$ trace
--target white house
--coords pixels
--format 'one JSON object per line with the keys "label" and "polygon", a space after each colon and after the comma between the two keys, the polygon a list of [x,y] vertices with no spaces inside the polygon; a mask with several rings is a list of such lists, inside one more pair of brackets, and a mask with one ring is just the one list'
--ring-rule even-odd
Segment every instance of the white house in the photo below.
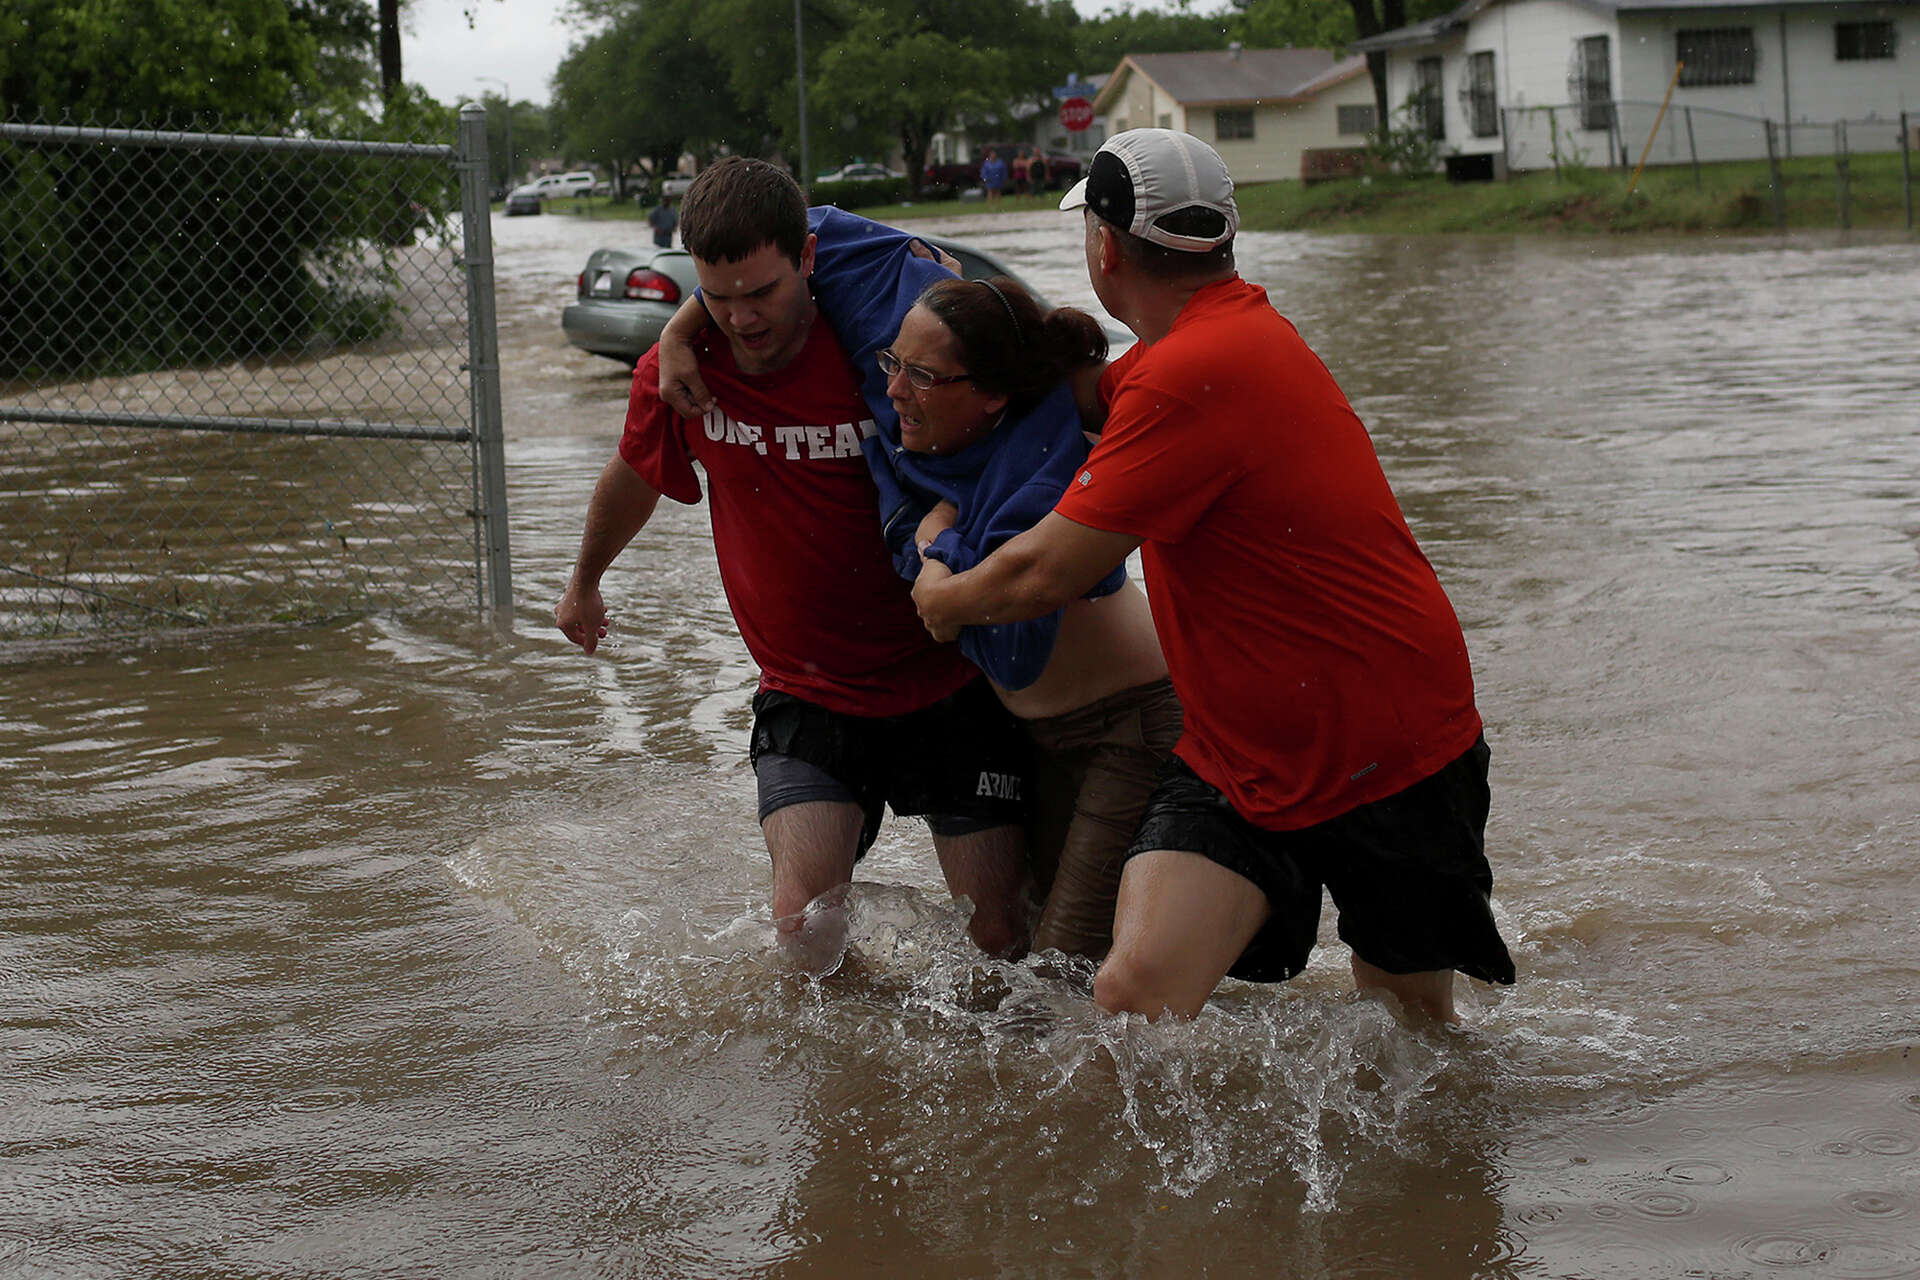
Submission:
{"label": "white house", "polygon": [[1135,127],[1163,127],[1187,132],[1214,145],[1238,183],[1301,178],[1303,151],[1361,147],[1374,127],[1375,105],[1363,57],[1337,61],[1329,51],[1316,49],[1244,49],[1232,45],[1227,50],[1127,55],[1113,72],[1093,105],[1114,134]]}
{"label": "white house", "polygon": [[1771,120],[1775,147],[1783,154],[1832,152],[1844,121],[1849,149],[1897,149],[1901,112],[1920,118],[1920,0],[1850,3],[1689,0],[1468,0],[1448,15],[1357,41],[1355,49],[1386,54],[1389,103],[1432,137],[1454,173],[1544,168],[1564,158],[1596,165],[1638,156],[1652,137],[1652,163],[1765,157]]}

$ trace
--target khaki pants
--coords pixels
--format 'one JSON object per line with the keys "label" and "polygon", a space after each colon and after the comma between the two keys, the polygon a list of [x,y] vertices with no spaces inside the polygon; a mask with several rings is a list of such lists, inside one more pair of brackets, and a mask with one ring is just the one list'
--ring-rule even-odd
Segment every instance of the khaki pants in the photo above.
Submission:
{"label": "khaki pants", "polygon": [[1180,737],[1182,712],[1170,682],[1165,679],[1119,692],[1068,714],[1022,721],[1037,750],[1032,777],[1029,853],[1036,884],[1045,894],[1045,904],[1031,944],[1036,951],[1050,948],[1099,959],[1111,946],[1114,909],[1123,861],[1151,792],[1158,768]]}

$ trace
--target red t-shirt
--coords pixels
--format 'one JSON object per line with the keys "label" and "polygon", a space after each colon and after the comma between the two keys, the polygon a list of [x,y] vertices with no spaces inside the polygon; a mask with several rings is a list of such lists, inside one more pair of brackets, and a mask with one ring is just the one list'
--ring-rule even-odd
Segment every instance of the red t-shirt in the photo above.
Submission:
{"label": "red t-shirt", "polygon": [[1481,731],[1464,638],[1452,607],[1397,507],[1364,427],[1326,369],[1258,287],[1236,278],[1197,291],[1163,340],[1134,348],[1110,366],[1101,384],[1110,412],[1104,435],[1055,510],[1080,524],[1143,538],[1143,563],[1154,618],[1187,718],[1177,753],[1256,826],[1285,831],[1319,823],[1420,781],[1468,749]]}
{"label": "red t-shirt", "polygon": [[701,374],[719,406],[701,419],[684,419],[659,398],[657,348],[636,369],[619,453],[641,478],[671,499],[692,505],[702,496],[693,461],[705,469],[714,542],[724,589],[741,636],[761,669],[761,688],[784,691],[834,711],[863,716],[894,715],[920,709],[959,689],[977,674],[953,646],[934,643],[918,619],[907,584],[895,572],[882,536],[876,492],[860,448],[861,437],[875,430],[844,352],[826,323],[816,321],[799,356],[781,370],[760,376],[741,373],[725,340],[715,335],[700,353]]}

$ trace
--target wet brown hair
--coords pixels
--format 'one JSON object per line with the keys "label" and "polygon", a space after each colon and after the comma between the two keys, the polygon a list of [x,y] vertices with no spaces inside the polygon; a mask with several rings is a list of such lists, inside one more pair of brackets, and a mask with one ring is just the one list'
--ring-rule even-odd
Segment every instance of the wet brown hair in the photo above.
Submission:
{"label": "wet brown hair", "polygon": [[766,244],[774,244],[797,268],[808,236],[806,201],[799,187],[785,170],[761,160],[731,156],[708,167],[697,176],[682,201],[681,228],[683,246],[696,257],[707,262],[737,261],[752,255]]}
{"label": "wet brown hair", "polygon": [[1109,349],[1105,332],[1090,314],[1070,307],[1044,311],[1023,286],[1007,276],[997,276],[987,280],[941,280],[927,287],[915,302],[943,323],[952,334],[957,356],[977,388],[988,393],[1007,396],[1010,410],[1020,414],[1033,406],[1078,365],[1103,359]]}

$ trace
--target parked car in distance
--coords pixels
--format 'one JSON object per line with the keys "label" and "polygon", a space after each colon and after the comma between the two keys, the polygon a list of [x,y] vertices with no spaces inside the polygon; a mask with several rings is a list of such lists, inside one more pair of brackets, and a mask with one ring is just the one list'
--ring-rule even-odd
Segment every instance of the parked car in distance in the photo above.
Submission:
{"label": "parked car in distance", "polygon": [[569,342],[580,349],[632,365],[658,341],[659,333],[683,301],[699,285],[691,256],[682,249],[647,247],[632,249],[605,248],[594,250],[576,281],[576,299],[564,308],[560,323]]}
{"label": "parked car in distance", "polygon": [[[692,257],[683,250],[649,247],[634,249],[595,249],[576,281],[576,299],[562,310],[561,325],[569,342],[580,349],[633,365],[658,341],[659,334],[680,304],[698,285]],[[919,238],[953,256],[961,265],[961,275],[970,280],[999,275],[1021,278],[989,253],[942,236],[924,235]],[[1110,341],[1118,345],[1132,342],[1132,335],[1103,322]],[[1045,310],[1052,306],[1036,289],[1021,280]]]}
{"label": "parked car in distance", "polygon": [[[920,194],[940,198],[951,198],[963,192],[980,186],[979,172],[989,146],[1009,165],[1009,191],[1012,181],[1012,160],[1023,144],[987,143],[974,147],[974,158],[963,162],[929,163],[922,172]],[[1044,152],[1048,170],[1040,186],[1044,189],[1064,190],[1080,180],[1084,164],[1078,156],[1061,152]]]}
{"label": "parked car in distance", "polygon": [[815,182],[850,182],[877,181],[905,177],[903,173],[891,170],[880,164],[865,162],[856,162],[844,165],[837,169],[816,175]]}
{"label": "parked car in distance", "polygon": [[542,198],[570,197],[588,195],[599,181],[591,171],[574,171],[569,173],[543,175],[528,185]]}
{"label": "parked car in distance", "polygon": [[694,180],[691,176],[670,175],[659,184],[662,196],[678,199],[684,196],[690,188]]}
{"label": "parked car in distance", "polygon": [[507,194],[504,211],[509,216],[542,213],[541,204],[545,199],[581,196],[593,193],[599,181],[591,171],[576,171],[567,173],[544,175],[532,182],[516,187]]}

